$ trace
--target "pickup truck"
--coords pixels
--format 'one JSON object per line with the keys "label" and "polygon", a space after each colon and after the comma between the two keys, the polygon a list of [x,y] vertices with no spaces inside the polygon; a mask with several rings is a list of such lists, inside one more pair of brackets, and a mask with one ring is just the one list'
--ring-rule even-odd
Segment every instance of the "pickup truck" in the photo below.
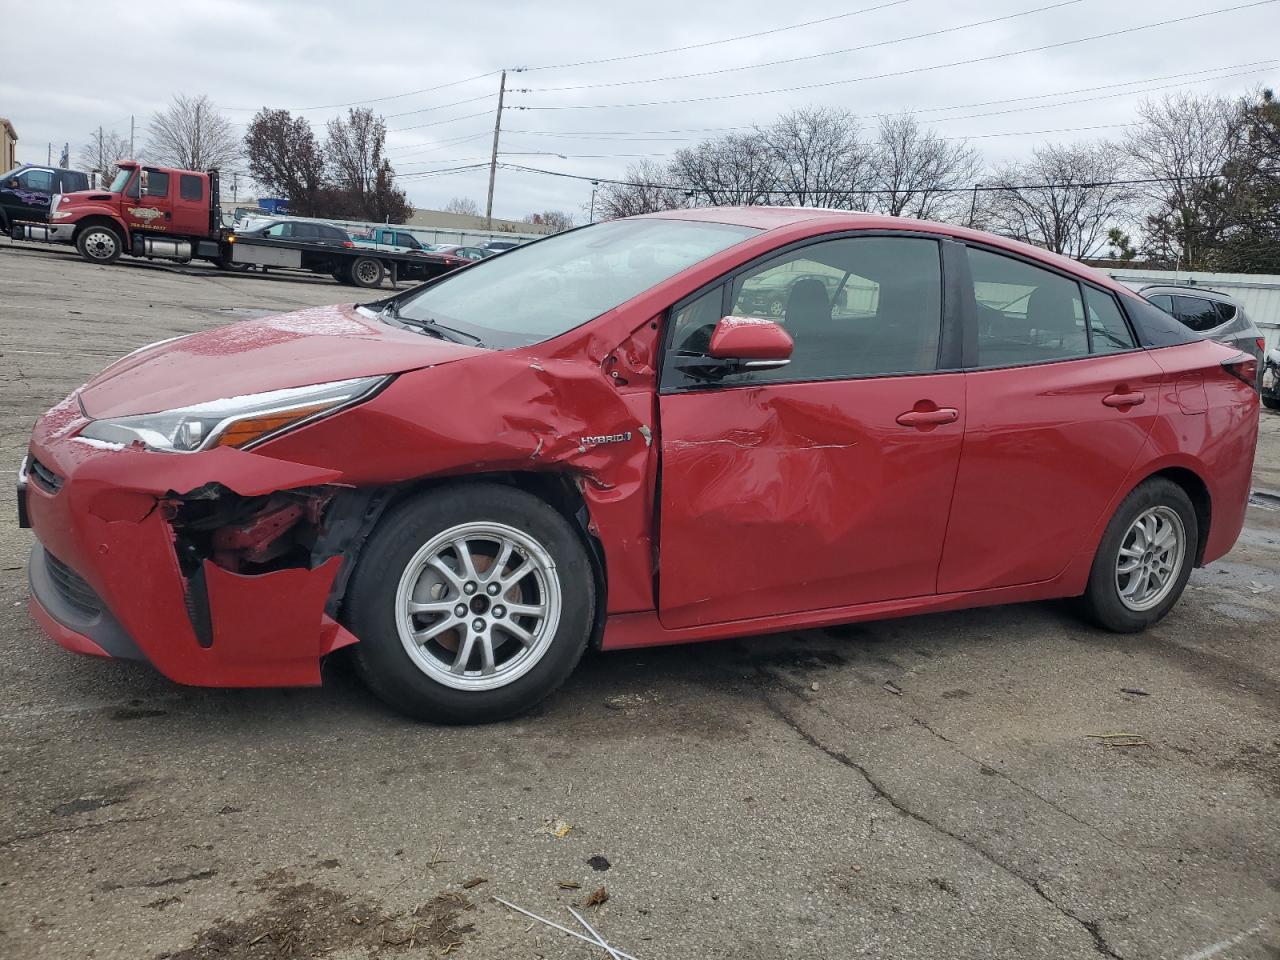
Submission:
{"label": "pickup truck", "polygon": [[427,253],[427,249],[418,239],[406,230],[388,227],[372,229],[368,235],[351,235],[355,246],[396,253]]}
{"label": "pickup truck", "polygon": [[393,281],[430,279],[468,263],[463,259],[421,253],[326,245],[305,240],[240,237],[223,225],[219,203],[219,180],[217,170],[203,172],[142,164],[133,160],[120,162],[114,179],[106,189],[66,192],[53,197],[47,222],[17,221],[11,229],[14,239],[73,244],[87,262],[112,264],[122,255],[187,262],[194,259],[209,261],[226,270],[248,265],[303,270],[331,275],[340,282],[363,287],[378,287],[388,275]]}

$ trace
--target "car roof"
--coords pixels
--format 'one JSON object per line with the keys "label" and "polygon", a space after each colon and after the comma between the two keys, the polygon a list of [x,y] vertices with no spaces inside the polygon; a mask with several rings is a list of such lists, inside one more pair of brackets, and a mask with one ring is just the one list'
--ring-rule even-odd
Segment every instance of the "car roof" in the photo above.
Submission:
{"label": "car roof", "polygon": [[749,207],[708,207],[672,210],[642,215],[628,219],[673,219],[717,223],[755,228],[765,232],[788,230],[792,232],[815,235],[848,230],[891,230],[933,234],[958,240],[967,240],[1043,262],[1117,293],[1133,296],[1134,291],[1102,272],[1073,259],[1029,244],[966,227],[939,222],[828,208],[753,206]]}
{"label": "car roof", "polygon": [[1164,283],[1153,283],[1136,288],[1145,297],[1149,297],[1154,294],[1166,293],[1172,295],[1195,296],[1235,305],[1236,301],[1229,295],[1213,289],[1190,284]]}

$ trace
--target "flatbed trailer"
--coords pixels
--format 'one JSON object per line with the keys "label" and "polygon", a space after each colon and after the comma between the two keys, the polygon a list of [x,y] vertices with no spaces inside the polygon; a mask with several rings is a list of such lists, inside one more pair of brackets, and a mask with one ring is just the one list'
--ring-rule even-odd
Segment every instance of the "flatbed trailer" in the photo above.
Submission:
{"label": "flatbed trailer", "polygon": [[454,258],[446,258],[423,253],[397,252],[360,247],[342,247],[290,240],[269,240],[241,237],[231,233],[223,241],[225,249],[224,264],[232,267],[257,266],[272,269],[294,269],[329,275],[340,282],[362,287],[378,287],[388,276],[393,285],[403,280],[418,282],[431,279],[458,268],[461,264]]}

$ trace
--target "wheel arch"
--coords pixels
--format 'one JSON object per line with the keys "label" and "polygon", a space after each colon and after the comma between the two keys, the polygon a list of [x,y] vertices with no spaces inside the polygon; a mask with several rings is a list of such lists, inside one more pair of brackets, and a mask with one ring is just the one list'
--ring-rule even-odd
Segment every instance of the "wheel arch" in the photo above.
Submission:
{"label": "wheel arch", "polygon": [[121,238],[122,252],[128,252],[130,245],[130,234],[125,224],[117,218],[103,214],[94,214],[83,218],[76,222],[71,241],[76,242],[83,231],[93,226],[107,226],[113,229]]}
{"label": "wheel arch", "polygon": [[1195,566],[1202,565],[1212,519],[1212,496],[1208,486],[1202,477],[1194,470],[1186,466],[1167,466],[1148,474],[1133,486],[1132,490],[1153,478],[1163,478],[1177,485],[1186,493],[1192,504],[1197,523],[1197,538]]}
{"label": "wheel arch", "polygon": [[460,476],[426,477],[400,484],[365,491],[375,511],[362,534],[353,538],[342,551],[348,561],[335,581],[328,608],[334,616],[341,610],[351,575],[359,563],[363,548],[373,530],[390,509],[410,499],[426,496],[439,489],[487,483],[512,486],[543,500],[564,517],[581,539],[591,560],[596,594],[590,645],[597,650],[602,638],[607,605],[607,569],[604,551],[599,539],[592,531],[592,522],[587,501],[583,496],[576,475],[569,472],[495,471]]}

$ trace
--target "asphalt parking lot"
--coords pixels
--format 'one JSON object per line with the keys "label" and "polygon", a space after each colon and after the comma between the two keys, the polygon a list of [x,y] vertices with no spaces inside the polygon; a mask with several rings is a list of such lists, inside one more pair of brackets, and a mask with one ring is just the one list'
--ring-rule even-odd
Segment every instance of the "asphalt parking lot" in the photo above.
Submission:
{"label": "asphalt parking lot", "polygon": [[[392,716],[338,663],[318,690],[214,691],[175,687],[144,665],[77,657],[46,641],[26,614],[28,532],[17,529],[12,483],[0,492],[0,956],[18,958],[354,958],[375,957],[575,958],[608,955],[510,911],[495,896],[572,927],[573,905],[616,947],[641,960],[668,958],[1278,958],[1280,953],[1280,499],[1257,497],[1239,545],[1226,559],[1196,573],[1183,601],[1155,631],[1125,638],[1086,628],[1060,603],[997,608],[724,643],[588,657],[561,692],[526,718],[482,728],[434,728]],[[34,418],[111,360],[147,342],[274,310],[344,301],[360,294],[331,282],[136,263],[99,268],[61,250],[0,241],[0,472],[14,476]],[[1280,415],[1264,413],[1254,487],[1280,491]],[[580,907],[603,886],[606,903]]]}

